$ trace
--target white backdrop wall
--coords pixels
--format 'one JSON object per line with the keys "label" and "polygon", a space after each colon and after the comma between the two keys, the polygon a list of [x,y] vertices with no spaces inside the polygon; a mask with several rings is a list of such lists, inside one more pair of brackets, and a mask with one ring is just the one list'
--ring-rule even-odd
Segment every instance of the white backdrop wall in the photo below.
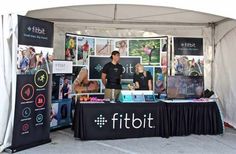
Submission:
{"label": "white backdrop wall", "polygon": [[236,128],[236,94],[236,70],[235,66],[236,50],[236,22],[234,21],[231,21],[221,24],[216,27],[216,49],[214,65],[214,90],[218,96],[220,101],[219,101],[222,112],[223,113],[224,121],[230,124]]}

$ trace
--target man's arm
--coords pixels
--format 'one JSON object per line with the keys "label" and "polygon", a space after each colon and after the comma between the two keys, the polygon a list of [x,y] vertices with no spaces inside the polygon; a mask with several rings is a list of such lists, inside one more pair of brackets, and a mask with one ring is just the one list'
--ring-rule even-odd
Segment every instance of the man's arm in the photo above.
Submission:
{"label": "man's arm", "polygon": [[106,78],[107,74],[104,73],[103,72],[101,77],[103,85],[106,86]]}

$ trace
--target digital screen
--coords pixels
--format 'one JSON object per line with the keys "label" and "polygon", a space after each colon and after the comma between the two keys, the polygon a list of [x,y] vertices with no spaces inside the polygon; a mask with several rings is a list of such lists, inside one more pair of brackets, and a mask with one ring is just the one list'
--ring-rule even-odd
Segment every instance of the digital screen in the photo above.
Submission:
{"label": "digital screen", "polygon": [[204,78],[201,76],[169,76],[167,80],[167,97],[172,99],[185,98],[198,98],[202,97],[204,89]]}

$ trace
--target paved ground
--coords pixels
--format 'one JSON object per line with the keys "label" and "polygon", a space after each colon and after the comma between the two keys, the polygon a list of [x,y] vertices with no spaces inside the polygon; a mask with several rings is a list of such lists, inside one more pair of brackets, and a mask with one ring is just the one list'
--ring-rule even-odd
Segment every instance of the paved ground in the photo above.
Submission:
{"label": "paved ground", "polygon": [[153,153],[157,154],[159,153],[168,154],[177,153],[206,154],[236,154],[236,130],[230,129],[226,129],[224,135],[211,136],[209,135],[193,135],[182,137],[171,137],[167,139],[158,137],[148,138],[125,139],[121,140],[114,140],[92,141],[85,141],[75,140],[73,137],[73,132],[69,129],[64,129],[66,130],[61,130],[51,133],[52,142],[44,145],[33,148],[16,153],[19,154],[72,154],[76,153],[78,154],[82,153],[91,154],[104,154],[140,154]]}

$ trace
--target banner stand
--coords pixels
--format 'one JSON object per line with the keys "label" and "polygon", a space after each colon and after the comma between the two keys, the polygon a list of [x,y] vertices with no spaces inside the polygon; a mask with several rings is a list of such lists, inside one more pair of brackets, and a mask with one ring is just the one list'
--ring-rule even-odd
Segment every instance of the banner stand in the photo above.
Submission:
{"label": "banner stand", "polygon": [[4,150],[9,153],[13,153],[28,149],[34,147],[44,144],[52,142],[51,141],[50,137],[49,139],[44,140],[34,143],[30,144],[17,147],[14,147],[12,146],[6,149]]}
{"label": "banner stand", "polygon": [[17,59],[16,63],[17,67],[17,76],[15,107],[13,128],[12,137],[12,142],[10,147],[6,151],[13,153],[47,143],[51,142],[50,135],[50,122],[51,100],[51,95],[50,91],[51,87],[51,73],[50,67],[52,64],[52,60],[51,56],[53,53],[53,31],[54,26],[52,22],[45,21],[37,19],[22,16],[18,16],[18,42]]}

